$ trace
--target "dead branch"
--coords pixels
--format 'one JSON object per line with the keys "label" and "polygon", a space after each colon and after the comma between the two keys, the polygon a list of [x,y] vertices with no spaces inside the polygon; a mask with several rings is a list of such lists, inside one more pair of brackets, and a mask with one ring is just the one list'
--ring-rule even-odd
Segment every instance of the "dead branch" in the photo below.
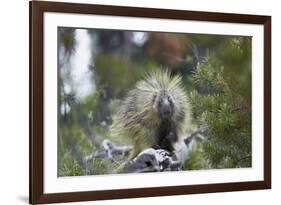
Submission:
{"label": "dead branch", "polygon": [[173,152],[169,152],[165,150],[161,149],[156,149],[150,148],[143,151],[136,157],[125,165],[123,169],[123,173],[134,173],[151,172],[174,171],[182,170],[183,165],[185,160],[187,156],[182,157],[181,155],[188,155],[190,150],[192,149],[191,143],[195,140],[197,136],[198,138],[203,139],[204,131],[200,129],[190,134],[184,141],[183,145]]}
{"label": "dead branch", "polygon": [[132,147],[128,146],[115,146],[110,140],[106,139],[107,140],[103,140],[100,146],[100,149],[94,154],[88,155],[84,157],[84,161],[87,162],[88,162],[96,158],[107,158],[111,160],[113,160],[113,156],[116,155],[120,155],[123,157],[129,153],[132,149]]}

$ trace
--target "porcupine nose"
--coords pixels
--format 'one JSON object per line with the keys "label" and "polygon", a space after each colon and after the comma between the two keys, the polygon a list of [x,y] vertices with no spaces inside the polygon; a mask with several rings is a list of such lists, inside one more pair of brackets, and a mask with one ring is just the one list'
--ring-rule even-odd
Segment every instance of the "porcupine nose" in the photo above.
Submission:
{"label": "porcupine nose", "polygon": [[169,105],[167,105],[163,107],[163,114],[167,115],[171,113],[171,110]]}
{"label": "porcupine nose", "polygon": [[168,99],[166,97],[163,101],[162,106],[162,115],[165,119],[166,118],[170,116],[172,112],[171,105]]}

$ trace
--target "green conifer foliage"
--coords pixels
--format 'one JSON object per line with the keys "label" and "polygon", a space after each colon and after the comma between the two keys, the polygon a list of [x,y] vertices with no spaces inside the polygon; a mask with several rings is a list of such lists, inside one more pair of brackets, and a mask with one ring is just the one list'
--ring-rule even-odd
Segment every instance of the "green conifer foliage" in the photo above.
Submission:
{"label": "green conifer foliage", "polygon": [[237,89],[238,85],[237,81],[229,76],[229,79],[225,77],[225,69],[215,55],[209,54],[207,51],[207,54],[203,61],[198,64],[196,69],[193,74],[193,80],[196,89],[190,93],[190,101],[192,108],[193,117],[196,124],[205,130],[206,139],[203,142],[203,155],[212,168],[223,168],[246,167],[251,167],[251,105],[249,101],[243,97],[242,92]]}

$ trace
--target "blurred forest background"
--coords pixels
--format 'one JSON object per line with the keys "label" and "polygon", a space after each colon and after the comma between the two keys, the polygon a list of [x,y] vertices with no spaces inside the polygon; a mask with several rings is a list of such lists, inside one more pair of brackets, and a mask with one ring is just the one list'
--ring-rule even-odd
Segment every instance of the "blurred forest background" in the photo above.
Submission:
{"label": "blurred forest background", "polygon": [[[103,144],[107,139],[114,142],[109,135],[108,129],[112,122],[112,117],[117,110],[125,95],[144,74],[154,69],[169,69],[172,74],[180,74],[183,78],[183,83],[190,101],[192,122],[191,128],[195,130],[204,129],[204,139],[196,140],[185,164],[184,170],[251,167],[251,37],[198,34],[185,34],[150,32],[139,32],[112,30],[81,29],[58,27],[58,34],[58,128],[58,176],[73,176],[103,174],[111,174],[126,158],[126,152],[109,157],[103,157],[103,149],[111,144]],[[129,146],[124,143],[117,146]]]}

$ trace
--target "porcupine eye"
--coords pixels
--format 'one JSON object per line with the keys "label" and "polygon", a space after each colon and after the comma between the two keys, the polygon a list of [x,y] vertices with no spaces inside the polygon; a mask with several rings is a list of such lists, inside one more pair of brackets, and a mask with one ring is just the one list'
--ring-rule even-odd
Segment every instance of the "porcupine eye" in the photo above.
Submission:
{"label": "porcupine eye", "polygon": [[172,104],[170,105],[174,106],[175,102],[174,98],[172,96],[168,96],[168,101]]}

